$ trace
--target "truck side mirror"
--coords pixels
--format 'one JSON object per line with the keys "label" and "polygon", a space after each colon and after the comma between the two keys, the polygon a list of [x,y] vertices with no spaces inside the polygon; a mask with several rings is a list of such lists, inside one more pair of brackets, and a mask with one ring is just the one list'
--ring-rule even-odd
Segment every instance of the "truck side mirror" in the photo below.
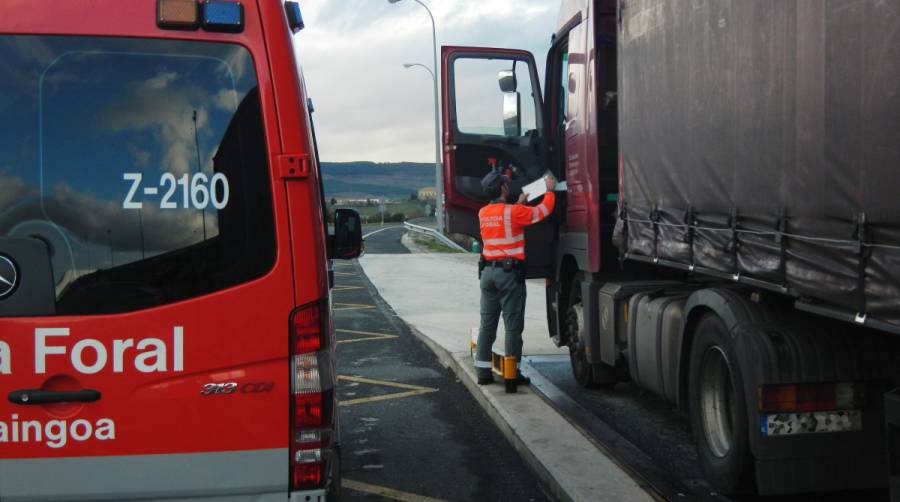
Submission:
{"label": "truck side mirror", "polygon": [[516,92],[517,90],[517,82],[516,77],[514,71],[510,70],[503,70],[498,72],[498,80],[501,92],[505,93]]}
{"label": "truck side mirror", "polygon": [[521,117],[520,113],[521,101],[520,93],[516,92],[505,92],[503,95],[503,117],[504,135],[507,137],[517,137],[521,135]]}
{"label": "truck side mirror", "polygon": [[361,220],[358,212],[352,209],[340,208],[335,210],[334,216],[335,222],[335,232],[332,238],[332,258],[341,259],[352,259],[363,255],[364,247],[361,230]]}

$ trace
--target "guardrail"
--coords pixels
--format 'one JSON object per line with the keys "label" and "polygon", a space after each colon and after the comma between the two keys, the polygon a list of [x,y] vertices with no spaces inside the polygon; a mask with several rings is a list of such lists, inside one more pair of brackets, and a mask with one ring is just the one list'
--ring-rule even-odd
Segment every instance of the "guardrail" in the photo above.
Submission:
{"label": "guardrail", "polygon": [[434,229],[409,223],[410,222],[403,222],[404,226],[409,230],[432,236],[442,243],[452,248],[461,252],[467,253],[470,252],[438,231]]}

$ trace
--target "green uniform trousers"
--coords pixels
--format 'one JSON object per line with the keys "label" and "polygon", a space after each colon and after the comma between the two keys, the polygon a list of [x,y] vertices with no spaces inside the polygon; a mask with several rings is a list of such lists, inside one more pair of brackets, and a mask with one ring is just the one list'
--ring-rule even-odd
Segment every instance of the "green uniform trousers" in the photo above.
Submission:
{"label": "green uniform trousers", "polygon": [[475,365],[477,369],[490,371],[492,347],[496,337],[499,320],[502,313],[505,329],[505,355],[515,357],[520,361],[522,353],[522,334],[524,327],[524,318],[526,298],[526,290],[525,281],[519,280],[516,270],[506,272],[500,267],[488,267],[483,269],[480,281],[481,295],[480,313],[481,319],[476,352]]}

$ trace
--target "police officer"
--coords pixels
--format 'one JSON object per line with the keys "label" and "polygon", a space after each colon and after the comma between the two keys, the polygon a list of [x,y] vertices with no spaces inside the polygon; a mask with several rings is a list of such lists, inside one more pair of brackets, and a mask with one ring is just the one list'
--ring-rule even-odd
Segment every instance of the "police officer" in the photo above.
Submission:
{"label": "police officer", "polygon": [[[499,320],[502,313],[505,330],[505,354],[520,360],[522,352],[522,336],[526,296],[525,273],[524,227],[541,221],[552,213],[556,199],[552,191],[555,186],[555,180],[549,176],[545,178],[547,192],[539,205],[532,207],[524,205],[525,193],[521,195],[517,204],[508,204],[510,179],[499,171],[493,170],[481,180],[482,189],[493,201],[479,211],[479,221],[483,247],[479,268],[481,295],[481,319],[475,361],[478,385],[492,383],[491,355]],[[519,373],[516,382],[523,385],[530,382]]]}

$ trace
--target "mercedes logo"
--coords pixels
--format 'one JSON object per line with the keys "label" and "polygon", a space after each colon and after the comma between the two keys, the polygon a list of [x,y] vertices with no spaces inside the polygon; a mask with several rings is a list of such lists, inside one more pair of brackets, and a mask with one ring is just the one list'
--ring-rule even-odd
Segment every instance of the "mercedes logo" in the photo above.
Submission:
{"label": "mercedes logo", "polygon": [[0,300],[12,294],[15,289],[18,282],[18,276],[16,266],[12,260],[3,255],[0,255]]}

